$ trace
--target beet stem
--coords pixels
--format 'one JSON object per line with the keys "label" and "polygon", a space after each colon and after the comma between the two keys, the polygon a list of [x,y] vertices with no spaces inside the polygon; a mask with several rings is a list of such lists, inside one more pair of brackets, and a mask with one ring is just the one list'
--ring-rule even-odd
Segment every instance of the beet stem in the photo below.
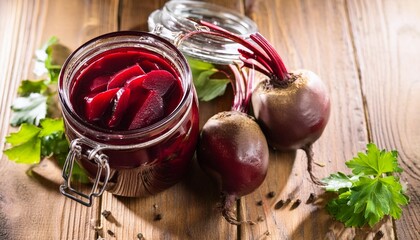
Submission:
{"label": "beet stem", "polygon": [[324,186],[325,184],[318,179],[313,173],[313,168],[312,168],[314,161],[313,155],[314,157],[314,155],[312,147],[312,144],[307,144],[306,146],[302,147],[302,149],[305,153],[307,157],[307,172],[308,172],[313,183],[320,186]]}
{"label": "beet stem", "polygon": [[240,221],[234,216],[235,214],[232,209],[233,209],[233,205],[235,205],[236,201],[236,196],[234,195],[227,194],[223,193],[222,196],[223,200],[222,214],[223,216],[230,224],[235,225],[248,224],[253,225],[257,224],[254,222],[249,220],[245,221]]}
{"label": "beet stem", "polygon": [[249,68],[248,77],[246,77],[247,71],[236,64],[231,64],[229,66],[234,75],[235,80],[235,84],[232,83],[232,87],[236,87],[236,94],[234,94],[234,102],[232,108],[232,110],[241,112],[246,113],[248,112],[249,104],[251,99],[252,89],[252,85],[254,78],[255,73],[253,68]]}
{"label": "beet stem", "polygon": [[250,34],[251,39],[255,41],[264,51],[266,51],[274,63],[272,64],[274,67],[274,72],[278,78],[281,78],[278,80],[287,80],[287,73],[288,73],[283,61],[280,56],[274,48],[268,41],[268,40],[263,37],[260,33]]}
{"label": "beet stem", "polygon": [[[251,51],[251,52],[242,49],[238,49],[238,52],[241,54],[242,58],[256,60],[259,64],[258,69],[256,70],[261,70],[261,72],[272,79],[275,74],[279,80],[287,80],[287,71],[282,60],[279,55],[271,44],[259,33],[255,34],[251,34],[250,37],[254,40],[256,44],[254,44],[240,36],[239,36],[211,23],[202,20],[191,18],[187,18],[198,25],[206,27],[207,29],[200,28],[196,27],[197,31],[192,31],[177,39],[175,44],[178,46],[186,39],[198,34],[206,34],[216,36],[227,39],[231,40],[241,45],[247,49]],[[246,62],[249,68],[250,62]],[[266,70],[262,69],[265,68]]]}

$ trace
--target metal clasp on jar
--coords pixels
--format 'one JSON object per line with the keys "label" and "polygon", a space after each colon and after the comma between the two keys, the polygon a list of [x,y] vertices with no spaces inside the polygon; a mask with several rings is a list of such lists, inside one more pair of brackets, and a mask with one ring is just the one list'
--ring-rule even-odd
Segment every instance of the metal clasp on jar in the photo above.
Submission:
{"label": "metal clasp on jar", "polygon": [[[93,197],[98,197],[102,195],[105,189],[109,179],[110,173],[110,168],[108,162],[108,156],[101,151],[105,148],[100,146],[91,144],[90,142],[86,140],[81,138],[77,138],[72,141],[70,145],[70,150],[66,159],[65,163],[63,167],[62,176],[65,181],[60,187],[60,192],[64,195],[86,206],[91,206],[93,201]],[[96,163],[98,168],[97,172],[92,188],[88,194],[79,191],[75,189],[71,186],[71,178],[74,166],[74,162],[76,158],[81,159],[84,152],[88,160]],[[103,174],[103,179],[102,186],[99,188],[100,179]]]}

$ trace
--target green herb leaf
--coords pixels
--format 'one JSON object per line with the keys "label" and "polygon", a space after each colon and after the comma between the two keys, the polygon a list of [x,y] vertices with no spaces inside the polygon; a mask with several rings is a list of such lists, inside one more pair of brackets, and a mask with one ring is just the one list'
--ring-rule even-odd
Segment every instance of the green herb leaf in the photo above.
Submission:
{"label": "green herb leaf", "polygon": [[355,212],[354,207],[353,205],[348,205],[350,194],[351,196],[351,192],[350,190],[348,191],[343,193],[339,195],[338,199],[334,199],[329,202],[326,207],[329,213],[333,216],[339,221],[344,223],[346,227],[357,226],[358,226],[365,221],[365,220],[364,216],[362,212]]}
{"label": "green herb leaf", "polygon": [[228,79],[220,79],[212,78],[215,74],[220,72],[213,64],[205,62],[191,58],[187,58],[192,71],[193,79],[195,87],[197,92],[198,98],[202,101],[209,101],[219,96],[222,96],[225,92],[227,84],[230,82]]}
{"label": "green herb leaf", "polygon": [[214,68],[214,65],[210,63],[206,62],[196,59],[189,57],[187,57],[187,59],[191,69],[194,71],[197,70],[197,71],[201,71],[210,69]]}
{"label": "green herb leaf", "polygon": [[66,156],[69,151],[69,145],[67,140],[64,134],[64,126],[63,119],[51,119],[47,118],[47,119],[42,120],[40,124],[42,128],[39,135],[42,141],[42,148],[41,152],[43,157],[55,156],[55,157],[63,155]]}
{"label": "green herb leaf", "polygon": [[[52,157],[56,159],[62,168],[67,157],[69,150],[69,144],[65,136],[64,131],[64,123],[62,118],[54,119],[46,118],[40,122],[42,129],[39,134],[39,136],[41,139],[41,157]],[[88,183],[89,180],[85,171],[81,169],[79,165],[75,162],[72,173],[72,178],[76,181],[83,183]]]}
{"label": "green herb leaf", "polygon": [[45,82],[44,80],[39,80],[35,81],[31,80],[23,80],[20,85],[18,89],[18,94],[23,97],[27,97],[28,96],[32,93],[38,93],[42,94],[47,90],[48,86]]}
{"label": "green herb leaf", "polygon": [[39,76],[44,76],[42,75],[48,74],[47,83],[55,83],[58,81],[58,77],[61,69],[61,65],[63,64],[70,53],[70,50],[66,47],[60,44],[57,37],[53,36],[48,41],[42,48],[36,51],[36,59],[35,68],[34,72]]}
{"label": "green herb leaf", "polygon": [[353,186],[353,182],[357,181],[359,177],[358,175],[354,176],[348,176],[343,173],[339,172],[335,174],[331,174],[329,177],[322,179],[322,182],[327,185],[324,186],[326,191],[339,191],[342,189],[348,189],[352,187]]}
{"label": "green herb leaf", "polygon": [[31,124],[38,125],[40,120],[46,117],[47,109],[47,97],[41,94],[37,93],[32,93],[27,97],[20,97],[16,99],[11,107],[13,111],[12,115],[11,124],[13,126],[18,126],[23,123],[27,123]]}
{"label": "green herb leaf", "polygon": [[[56,119],[46,118],[48,114],[53,113],[52,108],[55,104],[51,104],[55,92],[51,92],[50,84],[56,84],[61,67],[67,57],[70,53],[69,49],[62,45],[58,44],[58,38],[52,37],[42,48],[36,51],[35,74],[41,76],[48,74],[46,79],[40,80],[23,80],[18,90],[19,98],[16,99],[12,106],[12,115],[11,126],[21,126],[18,132],[12,133],[6,138],[6,142],[10,144],[10,148],[4,151],[10,160],[20,163],[32,164],[39,163],[42,158],[47,157],[52,157],[56,159],[61,167],[63,166],[69,151],[69,144],[64,133],[64,124],[62,118]],[[90,182],[86,174],[77,163],[74,164],[72,179],[84,183]]]}
{"label": "green herb leaf", "polygon": [[58,134],[63,134],[64,132],[64,123],[62,118],[58,119],[54,119],[46,118],[41,121],[40,124],[42,128],[42,130],[40,133],[40,137],[44,137],[49,135]]}
{"label": "green herb leaf", "polygon": [[372,226],[379,222],[384,216],[389,215],[395,219],[400,218],[402,211],[401,207],[408,204],[409,198],[404,193],[398,178],[392,174],[394,174],[402,171],[398,164],[396,151],[390,151],[380,150],[373,144],[368,144],[366,153],[359,153],[358,156],[345,163],[352,171],[354,175],[346,175],[342,173],[332,174],[328,177],[323,179],[323,182],[327,184],[325,187],[327,191],[334,191],[339,194],[338,198],[329,202],[326,207],[328,212],[338,220],[342,222],[348,227],[361,227],[367,225]]}
{"label": "green herb leaf", "polygon": [[200,91],[197,91],[198,98],[203,101],[209,101],[219,96],[222,96],[225,92],[227,85],[230,81],[227,79],[207,79],[207,80],[202,88],[200,88]]}
{"label": "green herb leaf", "polygon": [[396,172],[400,172],[403,170],[398,167],[397,157],[398,155],[396,151],[384,152],[386,151],[381,151],[373,144],[368,144],[366,154],[362,153],[359,153],[358,156],[347,162],[346,163],[347,166],[352,169],[353,174],[376,175],[380,175],[384,173]]}
{"label": "green herb leaf", "polygon": [[41,129],[33,125],[27,124],[25,123],[21,125],[19,132],[13,133],[9,135],[11,136],[6,137],[6,142],[13,146],[3,152],[8,156],[9,159],[18,163],[24,163],[31,164],[40,162],[40,158],[41,140],[37,137]]}

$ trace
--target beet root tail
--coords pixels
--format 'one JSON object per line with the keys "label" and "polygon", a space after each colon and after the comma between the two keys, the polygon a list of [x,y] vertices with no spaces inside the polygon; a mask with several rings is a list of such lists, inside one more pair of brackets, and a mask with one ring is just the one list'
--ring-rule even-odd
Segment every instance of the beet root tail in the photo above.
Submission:
{"label": "beet root tail", "polygon": [[223,194],[222,199],[223,197],[222,214],[226,221],[233,225],[238,225],[247,224],[254,225],[257,224],[253,221],[248,220],[244,221],[242,221],[238,220],[233,211],[233,206],[236,202],[236,197],[235,195]]}
{"label": "beet root tail", "polygon": [[307,159],[307,171],[313,183],[320,186],[324,186],[325,184],[316,177],[313,172],[313,167],[312,169],[314,162],[314,154],[312,148],[312,144],[309,144],[301,148],[305,152]]}

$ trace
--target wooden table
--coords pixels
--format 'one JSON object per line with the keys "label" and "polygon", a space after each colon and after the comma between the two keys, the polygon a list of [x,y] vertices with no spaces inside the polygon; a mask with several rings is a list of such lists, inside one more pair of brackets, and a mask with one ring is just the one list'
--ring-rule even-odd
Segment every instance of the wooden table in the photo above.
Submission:
{"label": "wooden table", "polygon": [[[53,161],[46,159],[36,166],[19,165],[10,161],[0,151],[0,239],[96,239],[100,236],[106,239],[136,239],[139,232],[147,239],[378,239],[377,231],[381,230],[385,235],[382,239],[419,239],[420,175],[420,79],[418,71],[420,67],[420,2],[416,0],[393,1],[389,0],[245,0],[239,1],[211,0],[217,3],[246,14],[258,24],[261,33],[267,37],[281,54],[289,69],[306,68],[318,73],[326,83],[331,94],[332,110],[329,123],[322,137],[314,145],[316,160],[325,167],[315,166],[317,177],[324,177],[335,171],[348,171],[343,163],[365,148],[367,142],[374,142],[381,148],[398,150],[403,169],[402,180],[407,183],[411,204],[404,209],[402,219],[395,221],[387,220],[372,231],[348,228],[330,218],[321,204],[304,204],[310,193],[322,194],[322,190],[312,184],[306,171],[306,162],[303,152],[271,152],[269,173],[264,183],[256,192],[238,200],[237,215],[250,219],[263,219],[257,225],[235,227],[223,220],[217,211],[218,192],[207,177],[195,165],[183,182],[153,197],[141,198],[122,198],[106,193],[89,208],[63,197],[57,189],[62,182],[59,169]],[[85,41],[103,33],[121,30],[147,30],[147,17],[154,10],[162,7],[165,1],[102,0],[1,0],[0,5],[0,127],[1,150],[3,150],[5,135],[16,130],[9,127],[11,113],[10,106],[16,95],[20,80],[32,77],[34,51],[51,36],[56,35],[64,45],[74,49]],[[228,95],[200,105],[201,126],[212,114],[230,107],[232,97]],[[302,199],[303,204],[293,210],[288,206],[278,210],[274,208],[276,202],[285,198]],[[112,215],[106,219],[100,213],[106,209]],[[160,221],[153,220],[157,211],[163,216]],[[272,198],[266,196],[271,191],[275,192]],[[262,201],[262,206],[258,206],[257,201]]]}

